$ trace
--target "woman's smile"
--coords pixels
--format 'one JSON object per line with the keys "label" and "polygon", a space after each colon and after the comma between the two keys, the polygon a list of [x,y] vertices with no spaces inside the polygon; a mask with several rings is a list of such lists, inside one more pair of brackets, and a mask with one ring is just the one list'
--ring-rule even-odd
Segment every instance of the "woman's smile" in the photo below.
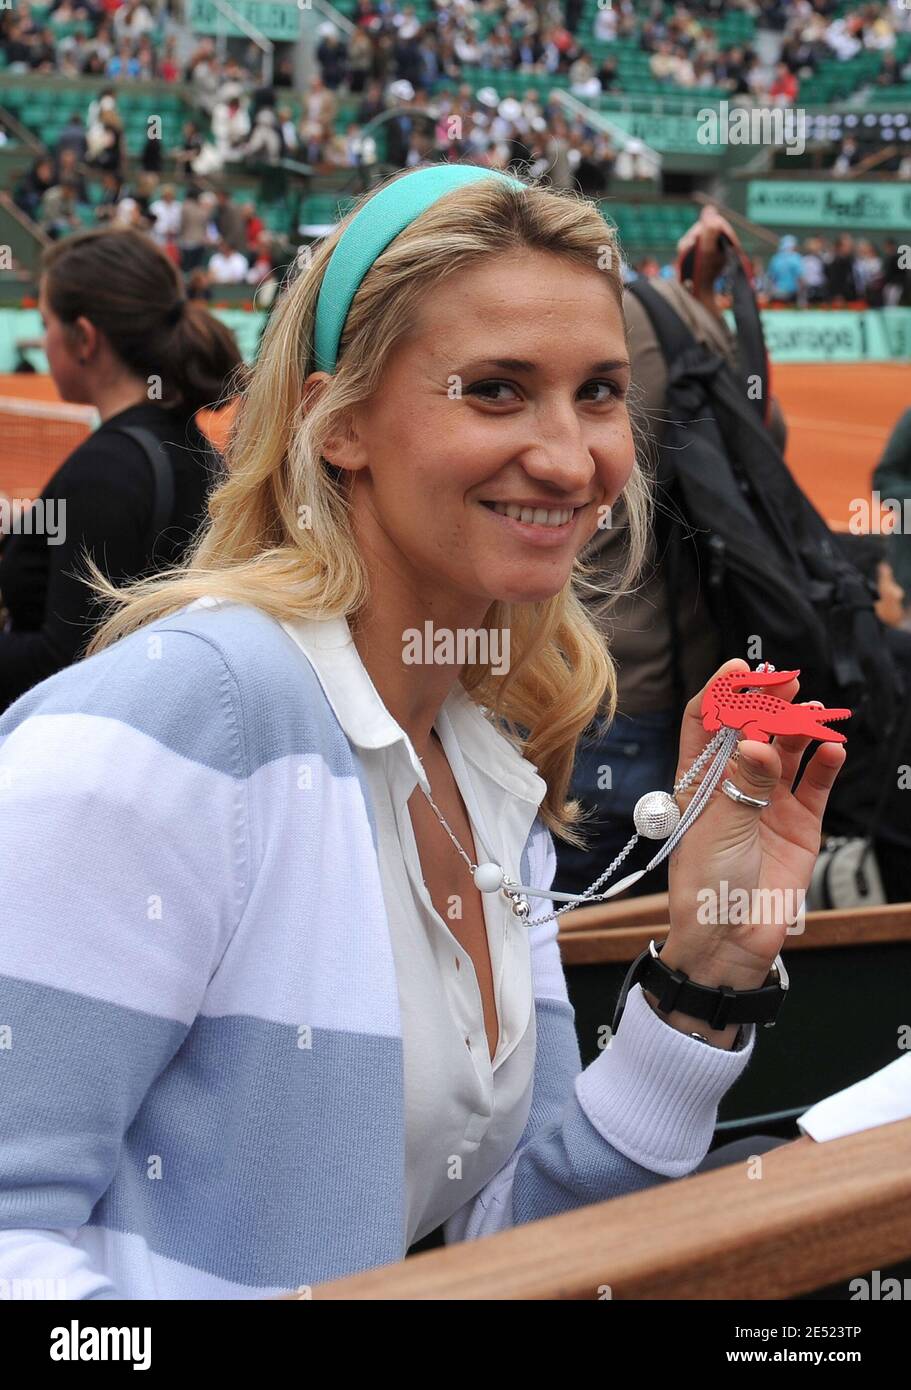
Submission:
{"label": "woman's smile", "polygon": [[578,515],[589,503],[582,503],[575,506],[549,504],[521,499],[517,501],[503,502],[482,499],[481,505],[487,510],[495,524],[511,533],[528,544],[543,547],[560,546],[573,538],[576,530],[575,522]]}

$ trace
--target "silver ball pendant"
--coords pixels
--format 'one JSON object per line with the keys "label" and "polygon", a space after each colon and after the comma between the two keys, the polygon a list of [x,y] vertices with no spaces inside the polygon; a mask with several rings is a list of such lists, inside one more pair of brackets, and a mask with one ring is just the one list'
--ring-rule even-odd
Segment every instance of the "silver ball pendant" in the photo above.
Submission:
{"label": "silver ball pendant", "polygon": [[662,791],[652,791],[641,797],[636,804],[633,815],[636,830],[642,836],[651,840],[662,840],[671,835],[679,823],[681,815],[680,809],[669,793]]}

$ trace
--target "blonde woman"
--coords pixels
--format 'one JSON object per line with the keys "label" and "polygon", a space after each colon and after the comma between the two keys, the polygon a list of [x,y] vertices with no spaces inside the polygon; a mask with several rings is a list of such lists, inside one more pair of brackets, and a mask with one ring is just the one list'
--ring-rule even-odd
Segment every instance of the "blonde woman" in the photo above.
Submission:
{"label": "blonde woman", "polygon": [[[547,890],[555,868],[553,837],[578,838],[578,808],[565,800],[578,735],[616,686],[612,662],[579,600],[579,552],[622,492],[630,519],[631,583],[647,527],[647,490],[635,463],[618,247],[593,204],[476,167],[433,166],[399,175],[366,197],[316,252],[274,310],[228,451],[228,476],[210,499],[210,521],[182,567],[118,591],[96,576],[113,609],[84,660],[23,696],[0,721],[0,900],[8,906],[0,943],[0,1018],[13,1042],[4,1061],[6,1143],[0,1147],[0,1274],[41,1279],[70,1298],[263,1298],[403,1258],[411,1244],[443,1226],[447,1241],[465,1240],[684,1175],[698,1167],[711,1143],[718,1100],[750,1061],[756,1026],[711,1028],[632,987],[613,1045],[582,1070],[549,901],[496,883]],[[706,989],[757,990],[765,983],[786,927],[700,925],[695,906],[701,886],[805,887],[818,849],[821,814],[844,753],[823,743],[792,794],[804,739],[744,743],[730,777],[766,811],[716,795],[673,856],[666,962]],[[695,694],[682,724],[681,769],[705,744]]]}

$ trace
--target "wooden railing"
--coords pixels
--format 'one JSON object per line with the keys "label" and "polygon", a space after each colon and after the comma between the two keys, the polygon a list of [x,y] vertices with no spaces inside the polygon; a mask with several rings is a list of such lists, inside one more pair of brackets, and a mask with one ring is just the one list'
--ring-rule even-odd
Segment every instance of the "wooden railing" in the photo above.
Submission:
{"label": "wooden railing", "polygon": [[[632,961],[648,944],[650,939],[662,940],[668,931],[667,893],[575,910],[564,915],[559,940],[564,965],[599,964]],[[911,941],[911,906],[910,902],[878,906],[805,913],[804,931],[786,936],[783,951],[829,948]]]}
{"label": "wooden railing", "polygon": [[755,1158],[473,1241],[415,1255],[404,1261],[312,1288],[312,1298],[339,1300],[783,1299],[822,1288],[911,1257],[911,1119],[822,1144],[805,1137]]}

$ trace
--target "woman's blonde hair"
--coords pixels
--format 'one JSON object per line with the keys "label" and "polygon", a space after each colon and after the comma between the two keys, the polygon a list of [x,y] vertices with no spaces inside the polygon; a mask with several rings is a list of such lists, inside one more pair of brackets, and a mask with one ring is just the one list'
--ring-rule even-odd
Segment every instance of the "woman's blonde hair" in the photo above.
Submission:
{"label": "woman's blonde hair", "polygon": [[[594,203],[575,194],[543,188],[524,178],[522,191],[499,179],[484,179],[456,188],[429,207],[378,256],[358,288],[345,325],[335,374],[305,402],[304,382],[314,369],[313,342],[317,299],[328,258],[351,219],[376,191],[366,194],[312,255],[307,247],[300,270],[281,294],[263,336],[257,363],[243,390],[226,449],[226,475],[209,497],[209,518],[179,565],[117,589],[90,561],[91,586],[106,613],[86,656],[209,593],[258,608],[280,619],[354,617],[368,596],[368,580],[349,520],[346,478],[323,458],[324,441],[344,427],[345,412],[368,400],[379,387],[386,361],[412,325],[420,302],[441,281],[491,257],[526,250],[545,251],[604,273],[619,305],[622,295],[619,244]],[[548,785],[540,815],[552,831],[572,844],[585,845],[575,826],[582,818],[579,802],[566,800],[579,735],[601,711],[610,722],[616,710],[616,673],[606,642],[582,602],[582,591],[608,601],[631,587],[642,567],[648,535],[649,485],[637,463],[621,499],[628,524],[624,560],[612,586],[594,581],[592,564],[577,556],[569,582],[549,600],[520,604],[492,603],[484,626],[510,630],[510,669],[504,677],[478,663],[462,670],[463,687],[539,772]]]}

